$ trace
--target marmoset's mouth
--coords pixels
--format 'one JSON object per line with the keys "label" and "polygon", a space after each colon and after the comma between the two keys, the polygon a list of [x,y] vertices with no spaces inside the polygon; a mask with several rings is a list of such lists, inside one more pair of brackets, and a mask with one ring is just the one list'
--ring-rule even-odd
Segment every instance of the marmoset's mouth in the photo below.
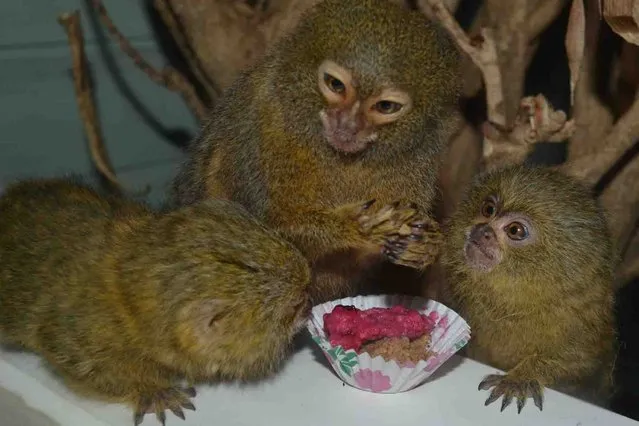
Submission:
{"label": "marmoset's mouth", "polygon": [[328,144],[337,151],[348,154],[353,154],[363,151],[369,144],[377,139],[377,134],[372,127],[366,125],[356,118],[344,116],[339,110],[330,109],[320,111],[320,116],[322,123],[323,133]]}
{"label": "marmoset's mouth", "polygon": [[473,240],[469,239],[464,246],[464,257],[468,266],[478,271],[487,272],[493,269],[499,262],[498,254]]}
{"label": "marmoset's mouth", "polygon": [[495,258],[494,254],[493,254],[483,246],[475,240],[471,240],[470,243],[478,249],[483,255],[489,259],[494,260]]}

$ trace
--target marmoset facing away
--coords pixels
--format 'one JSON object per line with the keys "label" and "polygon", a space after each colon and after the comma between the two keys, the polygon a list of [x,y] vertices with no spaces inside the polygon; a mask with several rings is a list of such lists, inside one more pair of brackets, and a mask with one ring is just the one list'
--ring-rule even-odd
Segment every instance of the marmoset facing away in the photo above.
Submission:
{"label": "marmoset facing away", "polygon": [[[316,303],[348,293],[371,267],[382,263],[381,251],[394,263],[421,269],[432,262],[441,242],[438,225],[426,217],[431,207],[439,165],[439,155],[458,119],[457,106],[460,84],[458,63],[459,53],[445,31],[422,15],[387,0],[364,0],[358,1],[324,0],[309,10],[296,27],[270,50],[259,63],[242,74],[219,102],[198,139],[192,143],[190,155],[175,180],[174,197],[177,204],[185,205],[208,198],[228,198],[243,204],[248,210],[297,245],[313,264],[314,280],[312,295]],[[388,232],[385,244],[360,232],[358,223],[352,220],[353,207],[371,199],[381,208],[399,200],[403,206],[412,201],[415,207],[394,207],[408,220]],[[412,237],[397,241],[399,228],[411,233]]]}
{"label": "marmoset facing away", "polygon": [[88,187],[67,179],[26,181],[10,185],[0,200],[0,338],[42,355],[72,389],[82,395],[130,404],[134,409],[134,423],[139,424],[147,411],[155,414],[164,425],[167,410],[184,419],[183,408],[196,409],[190,401],[196,390],[180,386],[183,379],[191,385],[206,379],[255,380],[273,373],[285,356],[294,335],[303,327],[311,309],[308,293],[310,270],[307,260],[291,245],[260,224],[239,206],[226,201],[210,201],[165,214],[155,213],[140,204],[120,198],[103,197]]}
{"label": "marmoset facing away", "polygon": [[520,412],[529,396],[542,409],[543,387],[547,386],[594,402],[608,398],[612,386],[611,377],[616,345],[613,310],[613,274],[616,258],[604,214],[585,187],[558,172],[539,168],[527,168],[519,166],[500,170],[480,176],[472,185],[467,196],[451,219],[442,259],[449,272],[451,292],[457,308],[474,329],[467,355],[484,363],[506,371],[507,375],[490,375],[479,384],[480,389],[492,389],[486,405],[503,396],[502,410],[515,399]]}

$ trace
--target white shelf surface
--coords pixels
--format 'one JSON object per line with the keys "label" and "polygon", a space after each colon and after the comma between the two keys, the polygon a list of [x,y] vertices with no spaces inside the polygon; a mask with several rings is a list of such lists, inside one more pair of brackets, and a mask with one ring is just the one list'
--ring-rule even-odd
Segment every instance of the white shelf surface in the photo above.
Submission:
{"label": "white shelf surface", "polygon": [[[639,425],[637,422],[546,388],[544,408],[540,413],[530,399],[519,415],[513,402],[502,414],[499,400],[485,408],[484,402],[488,395],[488,391],[477,391],[477,385],[484,375],[494,373],[493,369],[468,359],[456,356],[443,365],[428,382],[417,388],[402,394],[375,394],[344,386],[309,338],[302,341],[284,367],[273,379],[251,386],[227,385],[199,386],[197,395],[193,401],[198,411],[186,411],[186,422],[167,412],[167,426],[254,426],[258,425],[299,426],[397,426],[437,426],[441,425],[462,426],[488,425],[493,426],[561,426],[612,426]],[[123,405],[103,403],[78,397],[66,389],[46,368],[36,355],[0,350],[0,386],[22,398],[25,404],[64,426],[129,426],[133,424],[131,411]],[[154,426],[159,424],[153,415],[147,415],[141,426]]]}

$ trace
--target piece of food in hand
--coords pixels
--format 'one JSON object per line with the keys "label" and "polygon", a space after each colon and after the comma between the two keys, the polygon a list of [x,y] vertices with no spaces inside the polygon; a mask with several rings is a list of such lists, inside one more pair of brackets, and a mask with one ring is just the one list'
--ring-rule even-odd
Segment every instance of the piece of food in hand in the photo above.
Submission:
{"label": "piece of food in hand", "polygon": [[404,337],[411,341],[430,334],[435,325],[434,321],[427,316],[422,314],[418,311],[401,306],[394,306],[390,308],[374,308],[363,310],[358,309],[353,306],[338,305],[330,313],[324,314],[324,327],[331,346],[340,346],[345,350],[353,349],[359,353],[363,344],[386,338],[397,338]]}

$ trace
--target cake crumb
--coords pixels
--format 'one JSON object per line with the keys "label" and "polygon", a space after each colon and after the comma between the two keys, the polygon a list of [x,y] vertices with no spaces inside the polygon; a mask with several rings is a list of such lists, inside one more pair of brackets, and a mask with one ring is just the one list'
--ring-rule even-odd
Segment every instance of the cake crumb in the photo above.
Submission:
{"label": "cake crumb", "polygon": [[394,360],[401,364],[408,363],[416,364],[421,360],[426,360],[433,354],[429,349],[431,340],[430,335],[426,334],[411,341],[408,337],[389,337],[374,341],[363,345],[361,349],[360,353],[366,352],[373,358],[380,356],[386,360]]}

